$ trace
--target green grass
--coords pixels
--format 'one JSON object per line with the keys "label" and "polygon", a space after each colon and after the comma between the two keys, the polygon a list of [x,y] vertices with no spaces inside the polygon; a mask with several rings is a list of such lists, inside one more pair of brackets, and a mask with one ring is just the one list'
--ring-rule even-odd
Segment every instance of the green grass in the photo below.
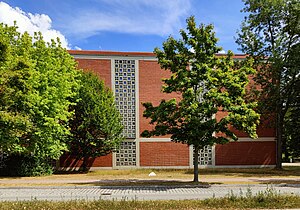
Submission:
{"label": "green grass", "polygon": [[[284,169],[280,170],[272,168],[248,168],[250,169],[245,168],[241,168],[235,169],[236,168],[218,169],[206,169],[200,170],[200,173],[204,175],[215,175],[220,174],[226,176],[231,176],[250,177],[254,177],[252,176],[259,177],[265,177],[266,175],[271,176],[300,176],[300,167],[298,166],[288,166],[282,168]],[[192,172],[193,171],[189,172],[192,173]]]}
{"label": "green grass", "polygon": [[[227,176],[250,177],[257,177],[274,176],[278,176],[278,177],[282,176],[286,177],[287,176],[300,176],[300,166],[289,166],[282,169],[283,170],[279,170],[271,168],[248,168],[250,169],[242,168],[224,168],[226,169],[218,168],[213,168],[199,169],[199,175],[216,175],[214,176],[220,175],[225,177]],[[107,176],[139,176],[148,175],[152,171],[154,171],[161,175],[170,177],[172,176],[180,178],[187,177],[191,177],[193,174],[193,169],[132,169],[130,170],[99,170],[90,172],[86,175],[92,176],[96,175]]]}
{"label": "green grass", "polygon": [[[50,176],[32,177],[0,177],[0,187],[29,186],[54,186],[58,185],[71,186],[79,185],[96,186],[101,186],[106,185],[111,186],[120,185],[118,186],[155,185],[183,185],[190,184],[193,179],[193,169],[128,169],[126,170],[99,170],[86,173],[81,173],[65,171]],[[283,171],[270,168],[242,169],[199,169],[199,180],[204,182],[201,184],[300,184],[298,177],[300,176],[300,167],[294,166],[284,167]],[[149,177],[148,174],[153,171],[158,175],[154,177]]]}
{"label": "green grass", "polygon": [[[156,178],[161,179],[161,178],[168,179],[166,178],[179,179],[191,179],[193,176],[193,169],[131,169],[129,170],[102,170],[92,171],[86,174],[86,177],[93,177],[97,176],[101,178],[107,179],[112,178],[116,179],[137,178],[147,178],[149,173],[153,171],[157,174]],[[262,168],[240,169],[235,169],[231,168],[225,169],[199,169],[199,177],[222,177],[226,178],[235,177],[294,177],[300,176],[300,167],[285,167],[281,170],[270,168]]]}
{"label": "green grass", "polygon": [[293,208],[300,208],[300,196],[292,195],[281,195],[271,189],[269,189],[252,196],[251,190],[249,190],[243,195],[234,195],[230,192],[225,198],[213,198],[202,200],[188,200],[176,201],[172,200],[164,201],[138,201],[134,200],[128,201],[124,200],[120,201],[114,201],[96,200],[94,201],[78,200],[59,202],[45,201],[35,201],[37,200],[27,201],[0,202],[0,209],[6,209],[15,210],[19,209],[44,210],[74,210],[89,209],[93,210],[102,209],[116,210],[123,209],[121,210],[134,209],[242,209],[265,208],[273,209],[274,208],[278,209]]}

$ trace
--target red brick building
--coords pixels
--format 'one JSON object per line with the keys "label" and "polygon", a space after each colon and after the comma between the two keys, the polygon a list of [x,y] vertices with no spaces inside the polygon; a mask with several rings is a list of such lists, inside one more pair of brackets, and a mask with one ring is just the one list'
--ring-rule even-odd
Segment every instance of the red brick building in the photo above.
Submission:
{"label": "red brick building", "polygon": [[[162,78],[170,77],[168,72],[161,70],[154,53],[128,52],[83,51],[77,51],[71,50],[70,53],[78,62],[79,68],[93,72],[103,79],[106,85],[112,89],[115,95],[116,100],[116,104],[122,115],[127,139],[122,144],[119,151],[105,156],[90,160],[90,166],[94,168],[125,168],[129,167],[146,168],[193,168],[193,162],[192,147],[184,144],[171,142],[170,138],[166,137],[152,138],[144,138],[139,135],[143,130],[151,128],[148,122],[143,116],[143,111],[142,102],[151,102],[157,105],[163,98],[167,99],[176,97],[176,94],[165,94],[161,92]],[[275,166],[276,147],[274,128],[259,128],[258,131],[259,138],[255,140],[248,138],[245,134],[238,132],[239,136],[239,140],[225,145],[217,145],[205,148],[200,152],[199,161],[199,167],[252,167]],[[80,167],[81,161],[76,162],[71,156],[65,155],[61,158],[60,167]],[[234,59],[243,59],[244,55],[236,55]],[[215,117],[220,117],[220,114]]]}

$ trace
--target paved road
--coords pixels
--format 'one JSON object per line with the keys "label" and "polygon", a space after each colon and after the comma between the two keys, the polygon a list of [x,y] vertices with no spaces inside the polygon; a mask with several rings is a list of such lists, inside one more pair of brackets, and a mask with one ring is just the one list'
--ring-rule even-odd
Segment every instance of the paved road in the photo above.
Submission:
{"label": "paved road", "polygon": [[[112,186],[107,187],[103,186],[86,186],[64,187],[25,187],[11,188],[0,187],[0,201],[9,200],[31,200],[35,199],[40,200],[73,200],[77,199],[92,200],[104,199],[109,200],[120,200],[124,199],[129,200],[165,200],[202,199],[216,197],[223,197],[231,193],[236,195],[245,194],[250,189],[253,195],[260,191],[264,191],[271,187],[266,185],[213,185],[209,187],[181,186],[140,186],[136,187]],[[281,193],[295,194],[300,195],[300,185],[286,185],[273,185],[272,187],[276,192]]]}

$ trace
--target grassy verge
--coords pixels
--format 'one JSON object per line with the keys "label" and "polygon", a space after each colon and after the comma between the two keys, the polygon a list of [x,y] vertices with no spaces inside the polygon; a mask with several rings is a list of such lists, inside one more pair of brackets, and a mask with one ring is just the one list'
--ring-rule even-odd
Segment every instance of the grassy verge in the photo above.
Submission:
{"label": "grassy verge", "polygon": [[250,190],[244,195],[237,195],[229,194],[223,198],[214,198],[202,200],[190,200],[176,201],[172,200],[164,201],[135,201],[137,200],[128,201],[124,200],[120,201],[109,201],[101,200],[91,201],[79,200],[59,202],[43,201],[26,201],[4,202],[0,202],[0,209],[9,209],[13,210],[22,209],[29,209],[36,210],[34,209],[53,210],[51,209],[63,210],[98,209],[122,210],[133,209],[242,209],[265,208],[273,209],[274,208],[278,209],[293,208],[300,208],[300,196],[292,195],[281,195],[271,190],[267,190],[254,195],[253,196]]}
{"label": "grassy verge", "polygon": [[[248,168],[250,169],[244,168],[215,168],[199,169],[199,175],[201,179],[201,176],[208,177],[206,176],[223,177],[264,177],[268,176],[275,177],[298,176],[300,176],[300,166],[289,166],[282,169],[283,170],[279,170],[272,168]],[[148,174],[153,171],[158,175],[162,177],[169,178],[189,178],[193,177],[193,169],[134,169],[130,170],[102,170],[92,171],[87,174],[89,176],[94,176],[96,175],[106,177],[116,176],[119,177],[130,177],[134,176],[139,177],[147,177]]]}
{"label": "grassy verge", "polygon": [[[0,187],[27,186],[62,186],[60,185],[69,186],[81,185],[92,186],[101,186],[105,185],[112,186],[119,185],[117,186],[156,185],[191,185],[190,181],[193,180],[193,170],[187,169],[132,169],[130,170],[104,170],[92,171],[88,173],[82,173],[65,171],[51,176],[33,177],[0,177]],[[243,169],[200,169],[199,174],[200,180],[204,182],[201,184],[300,184],[299,175],[300,177],[300,167],[295,166],[293,167],[286,167],[282,170],[278,170],[269,168]],[[149,177],[148,174],[153,171],[158,175],[154,177]]]}

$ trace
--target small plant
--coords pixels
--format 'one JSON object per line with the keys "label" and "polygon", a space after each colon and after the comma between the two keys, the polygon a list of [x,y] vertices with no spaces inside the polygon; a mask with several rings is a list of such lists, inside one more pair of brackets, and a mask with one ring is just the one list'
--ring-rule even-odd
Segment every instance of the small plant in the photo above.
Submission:
{"label": "small plant", "polygon": [[227,199],[234,202],[235,201],[240,197],[236,195],[235,195],[232,189],[226,196]]}
{"label": "small plant", "polygon": [[255,195],[253,195],[250,188],[247,191],[246,196],[240,196],[234,195],[232,191],[223,198],[213,198],[202,200],[177,200],[155,201],[137,201],[136,199],[130,200],[125,198],[119,201],[115,200],[110,201],[101,199],[92,201],[84,200],[63,201],[59,202],[55,201],[39,201],[34,199],[30,201],[26,201],[0,202],[0,209],[9,209],[13,210],[22,209],[47,209],[52,210],[87,209],[108,209],[112,210],[119,209],[125,210],[138,209],[217,209],[215,208],[224,209],[241,209],[248,208],[252,209],[261,208],[266,208],[270,209],[274,208],[278,209],[291,208],[300,208],[300,196],[292,195],[281,195],[273,189],[270,188]]}
{"label": "small plant", "polygon": [[251,198],[253,195],[250,187],[248,187],[246,193],[246,198]]}

